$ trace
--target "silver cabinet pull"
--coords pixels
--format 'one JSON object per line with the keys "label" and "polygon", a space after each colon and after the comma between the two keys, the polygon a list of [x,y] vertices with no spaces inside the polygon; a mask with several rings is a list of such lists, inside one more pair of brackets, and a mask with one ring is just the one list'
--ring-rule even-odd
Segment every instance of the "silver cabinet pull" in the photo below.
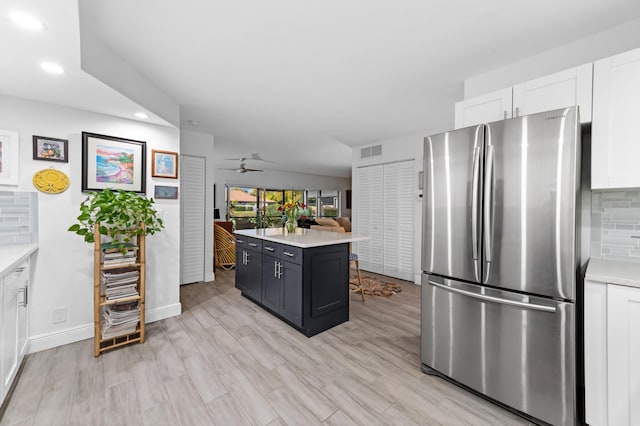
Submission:
{"label": "silver cabinet pull", "polygon": [[21,294],[22,292],[22,301],[18,303],[18,306],[21,307],[27,307],[28,301],[28,287],[23,287],[18,290]]}
{"label": "silver cabinet pull", "polygon": [[515,113],[516,117],[519,117],[519,107],[516,107],[516,111],[515,109],[516,115]]}
{"label": "silver cabinet pull", "polygon": [[270,252],[274,252],[276,250],[273,248],[268,246],[264,246],[264,249]]}
{"label": "silver cabinet pull", "polygon": [[237,243],[242,244],[244,244],[244,240],[238,239],[236,239]]}
{"label": "silver cabinet pull", "polygon": [[451,287],[428,280],[429,284],[435,287],[451,292],[478,299],[485,301],[520,307],[522,308],[554,313],[556,312],[556,308],[554,307],[530,303],[524,302],[514,301],[497,297],[485,295]]}
{"label": "silver cabinet pull", "polygon": [[244,263],[248,265],[250,262],[250,254],[248,252],[244,252],[246,253],[246,263]]}
{"label": "silver cabinet pull", "polygon": [[277,278],[278,278],[278,266],[279,266],[278,262],[274,262],[274,277]]}
{"label": "silver cabinet pull", "polygon": [[293,257],[296,256],[292,253],[285,251],[283,251],[283,254],[289,257]]}
{"label": "silver cabinet pull", "polygon": [[504,119],[507,119],[507,112],[508,111],[504,110]]}
{"label": "silver cabinet pull", "polygon": [[257,244],[253,243],[249,243],[249,246],[252,247],[257,247]]}

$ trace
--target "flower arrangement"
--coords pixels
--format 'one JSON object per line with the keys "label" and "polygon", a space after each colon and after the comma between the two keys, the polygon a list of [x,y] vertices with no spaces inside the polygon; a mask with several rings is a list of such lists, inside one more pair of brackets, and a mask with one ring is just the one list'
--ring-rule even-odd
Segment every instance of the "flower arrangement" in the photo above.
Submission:
{"label": "flower arrangement", "polygon": [[288,232],[294,232],[297,225],[296,221],[298,216],[302,209],[306,207],[304,203],[294,202],[289,202],[278,207],[278,211],[283,211],[286,218],[286,222],[285,225]]}

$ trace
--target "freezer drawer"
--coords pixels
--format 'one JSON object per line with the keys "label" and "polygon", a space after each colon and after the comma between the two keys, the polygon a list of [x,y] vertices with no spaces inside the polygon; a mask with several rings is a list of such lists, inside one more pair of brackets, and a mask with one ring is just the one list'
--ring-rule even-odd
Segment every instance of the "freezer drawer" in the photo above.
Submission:
{"label": "freezer drawer", "polygon": [[555,425],[573,425],[575,421],[575,304],[499,290],[423,274],[422,280],[421,345],[421,360],[423,364],[487,396],[534,417]]}

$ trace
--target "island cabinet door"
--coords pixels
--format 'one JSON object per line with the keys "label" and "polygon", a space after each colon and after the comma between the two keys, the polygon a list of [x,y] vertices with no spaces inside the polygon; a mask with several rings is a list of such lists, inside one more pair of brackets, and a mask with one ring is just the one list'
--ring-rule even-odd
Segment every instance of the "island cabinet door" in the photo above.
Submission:
{"label": "island cabinet door", "polygon": [[305,295],[305,300],[310,296],[310,313],[304,313],[312,318],[316,318],[331,314],[335,311],[348,309],[349,285],[349,272],[348,245],[343,243],[344,247],[336,246],[321,247],[314,249],[310,255],[305,257],[304,288],[310,290],[309,295]]}
{"label": "island cabinet door", "polygon": [[280,278],[282,261],[272,256],[267,255],[263,255],[262,297],[262,304],[269,309],[277,313],[279,313],[281,302],[282,286],[282,282]]}
{"label": "island cabinet door", "polygon": [[241,291],[242,293],[246,293],[246,287],[248,280],[249,270],[246,264],[246,259],[247,251],[243,249],[239,248],[236,251],[236,257],[235,280],[235,287]]}
{"label": "island cabinet door", "polygon": [[282,293],[280,309],[280,315],[295,325],[300,327],[303,326],[302,321],[302,266],[289,262],[282,262],[282,268],[281,278],[282,284]]}
{"label": "island cabinet door", "polygon": [[248,270],[246,289],[247,295],[259,302],[261,301],[262,293],[262,254],[252,250],[248,250],[246,258],[246,266]]}

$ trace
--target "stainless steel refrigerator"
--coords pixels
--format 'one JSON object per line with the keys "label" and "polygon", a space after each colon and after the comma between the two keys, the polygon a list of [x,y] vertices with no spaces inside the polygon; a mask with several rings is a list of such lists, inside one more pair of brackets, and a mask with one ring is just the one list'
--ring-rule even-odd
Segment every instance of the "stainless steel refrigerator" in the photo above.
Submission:
{"label": "stainless steel refrigerator", "polygon": [[447,132],[425,138],[424,197],[421,309],[421,358],[423,371],[442,375],[522,413],[555,425],[568,425],[576,423],[576,283],[579,264],[580,190],[580,122],[577,107],[571,107]]}

